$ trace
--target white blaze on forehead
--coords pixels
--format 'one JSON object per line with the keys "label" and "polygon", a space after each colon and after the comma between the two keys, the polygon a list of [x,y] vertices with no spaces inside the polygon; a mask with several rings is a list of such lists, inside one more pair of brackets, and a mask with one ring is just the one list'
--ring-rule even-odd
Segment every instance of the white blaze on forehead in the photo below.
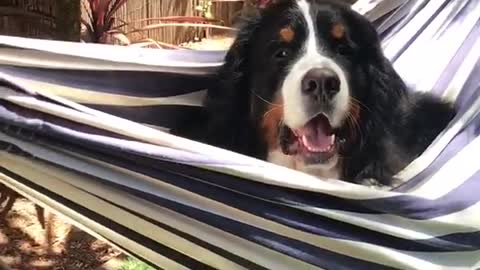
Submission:
{"label": "white blaze on forehead", "polygon": [[284,102],[284,122],[291,128],[299,128],[306,124],[316,113],[320,112],[320,107],[318,112],[306,112],[304,103],[308,99],[302,95],[301,86],[302,79],[307,72],[314,68],[329,68],[336,72],[340,80],[340,90],[334,98],[334,109],[329,117],[332,127],[338,127],[345,118],[349,105],[349,90],[346,76],[342,68],[331,59],[322,53],[322,46],[318,42],[316,24],[314,18],[312,18],[310,3],[305,0],[300,0],[296,3],[306,23],[306,39],[301,54],[292,64],[283,83],[281,90]]}

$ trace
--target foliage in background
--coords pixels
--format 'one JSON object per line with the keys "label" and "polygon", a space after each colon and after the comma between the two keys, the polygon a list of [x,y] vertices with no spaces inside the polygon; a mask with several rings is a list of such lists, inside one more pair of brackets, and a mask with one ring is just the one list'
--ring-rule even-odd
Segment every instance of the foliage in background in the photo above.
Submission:
{"label": "foliage in background", "polygon": [[127,0],[85,0],[81,3],[87,5],[86,10],[89,10],[88,17],[88,21],[82,19],[82,23],[86,30],[86,36],[83,38],[87,40],[85,41],[96,43],[106,43],[108,36],[110,31],[119,29],[126,24],[125,23],[115,26],[116,19],[114,15],[117,10],[123,5],[125,4]]}
{"label": "foliage in background", "polygon": [[257,0],[258,3],[257,3],[260,8],[262,8],[268,5],[272,0]]}
{"label": "foliage in background", "polygon": [[211,11],[212,3],[212,1],[200,0],[200,2],[198,6],[194,9],[200,12],[200,16],[207,19],[213,19],[213,15]]}
{"label": "foliage in background", "polygon": [[[167,27],[193,27],[199,29],[219,29],[227,31],[234,31],[235,29],[224,26],[221,20],[214,19],[211,11],[212,1],[221,2],[226,0],[201,0],[200,5],[195,8],[200,13],[199,16],[170,16],[154,18],[149,18],[133,21],[116,23],[116,19],[115,14],[121,6],[125,4],[128,0],[83,0],[86,5],[85,9],[89,12],[88,20],[81,20],[85,30],[82,40],[85,42],[102,43],[118,43],[122,45],[137,46],[139,47],[152,46],[156,48],[173,49],[179,48],[178,46],[151,39],[143,33],[149,32],[147,31]],[[147,22],[145,26],[138,28],[133,28],[132,25],[139,22]],[[134,34],[140,35],[140,39],[134,42],[128,37]]]}
{"label": "foliage in background", "polygon": [[122,268],[117,270],[155,270],[155,269],[144,263],[138,260],[131,257],[129,257],[124,263],[121,267]]}

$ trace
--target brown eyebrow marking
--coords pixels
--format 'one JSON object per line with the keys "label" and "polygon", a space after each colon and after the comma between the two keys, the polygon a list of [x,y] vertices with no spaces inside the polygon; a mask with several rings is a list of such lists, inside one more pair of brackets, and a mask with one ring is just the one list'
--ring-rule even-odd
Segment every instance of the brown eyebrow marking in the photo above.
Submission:
{"label": "brown eyebrow marking", "polygon": [[331,35],[336,39],[342,39],[345,35],[345,26],[341,23],[336,23],[332,26],[331,31]]}
{"label": "brown eyebrow marking", "polygon": [[295,37],[295,33],[293,29],[289,26],[286,27],[281,29],[279,33],[282,40],[286,42],[290,42],[293,41],[294,37]]}

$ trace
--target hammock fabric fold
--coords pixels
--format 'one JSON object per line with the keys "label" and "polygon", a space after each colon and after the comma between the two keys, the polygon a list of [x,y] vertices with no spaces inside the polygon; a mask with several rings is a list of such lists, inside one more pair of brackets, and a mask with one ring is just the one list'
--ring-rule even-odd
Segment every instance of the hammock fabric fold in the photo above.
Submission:
{"label": "hammock fabric fold", "polygon": [[168,134],[168,130],[185,119],[204,113],[200,102],[206,90],[215,80],[212,73],[222,62],[224,51],[166,51],[103,45],[67,43],[0,36],[0,182],[39,204],[65,216],[77,226],[160,269],[336,269],[374,270],[391,269],[480,269],[480,163],[477,159],[480,149],[480,1],[474,0],[421,0],[377,1],[368,9],[356,8],[371,18],[381,35],[386,55],[412,88],[435,93],[454,102],[460,113],[426,151],[398,175],[405,183],[392,190],[375,189],[334,180],[322,180],[282,167]]}

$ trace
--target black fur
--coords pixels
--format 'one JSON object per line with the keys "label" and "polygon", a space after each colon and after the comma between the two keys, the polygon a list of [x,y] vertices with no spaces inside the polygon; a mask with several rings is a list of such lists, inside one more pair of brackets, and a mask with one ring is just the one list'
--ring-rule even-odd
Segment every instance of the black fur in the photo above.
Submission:
{"label": "black fur", "polygon": [[[342,164],[342,180],[362,183],[365,178],[373,178],[383,184],[388,185],[392,183],[393,175],[403,168],[426,149],[429,145],[454,117],[455,111],[451,104],[447,104],[432,96],[408,91],[407,87],[383,54],[377,34],[372,25],[362,16],[353,11],[347,6],[330,1],[310,0],[314,12],[318,12],[319,42],[324,44],[327,52],[349,74],[350,95],[361,103],[359,122],[359,129],[354,132],[357,136],[351,136],[353,127],[346,124],[337,131],[339,136],[344,136],[347,140],[340,150],[340,154],[344,157]],[[259,123],[268,105],[262,100],[272,100],[288,70],[289,60],[294,59],[306,35],[305,22],[296,17],[293,1],[284,0],[272,5],[256,14],[249,16],[241,27],[236,40],[226,55],[224,66],[218,72],[218,85],[209,90],[205,103],[208,114],[207,124],[198,122],[196,132],[189,132],[188,137],[207,143],[265,160],[267,148],[260,134]],[[334,20],[341,20],[346,27],[348,36],[343,43],[330,39],[327,32],[321,32]],[[275,36],[284,25],[291,25],[295,31],[295,40],[287,45],[275,41]],[[286,48],[291,52],[290,57],[285,60],[276,60],[274,54],[278,48]],[[178,130],[176,134],[187,136],[185,132]],[[192,129],[194,123],[187,123]]]}

